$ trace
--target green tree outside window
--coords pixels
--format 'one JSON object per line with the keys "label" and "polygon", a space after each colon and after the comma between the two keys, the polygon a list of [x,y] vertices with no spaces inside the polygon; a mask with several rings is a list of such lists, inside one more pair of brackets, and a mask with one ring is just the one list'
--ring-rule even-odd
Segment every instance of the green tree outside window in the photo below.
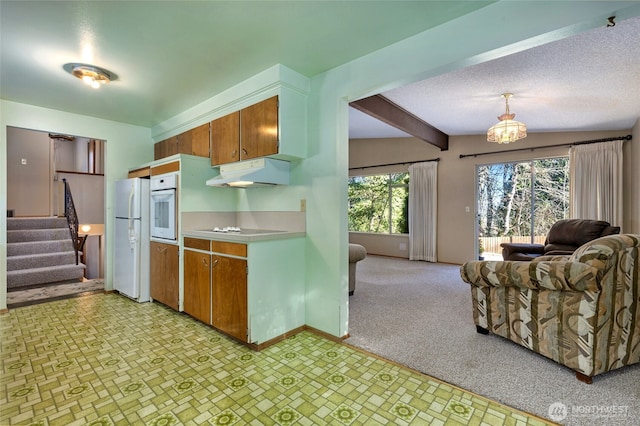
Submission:
{"label": "green tree outside window", "polygon": [[391,173],[368,176],[356,176],[349,179],[348,191],[349,199],[349,230],[357,232],[392,234],[408,234],[408,193],[409,173]]}

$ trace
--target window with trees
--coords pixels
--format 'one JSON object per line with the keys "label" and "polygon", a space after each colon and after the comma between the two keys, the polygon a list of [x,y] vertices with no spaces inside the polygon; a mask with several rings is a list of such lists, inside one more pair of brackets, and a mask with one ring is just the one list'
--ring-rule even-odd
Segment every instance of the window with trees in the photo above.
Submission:
{"label": "window with trees", "polygon": [[501,258],[500,243],[505,242],[543,243],[550,228],[556,221],[567,218],[569,214],[569,157],[556,157],[521,162],[481,165],[477,167],[477,198],[479,255],[487,257],[494,255]]}
{"label": "window with trees", "polygon": [[360,176],[350,177],[348,186],[349,206],[348,216],[349,220],[349,230],[359,232],[389,234],[408,234],[408,216],[409,172],[403,172],[366,176]]}

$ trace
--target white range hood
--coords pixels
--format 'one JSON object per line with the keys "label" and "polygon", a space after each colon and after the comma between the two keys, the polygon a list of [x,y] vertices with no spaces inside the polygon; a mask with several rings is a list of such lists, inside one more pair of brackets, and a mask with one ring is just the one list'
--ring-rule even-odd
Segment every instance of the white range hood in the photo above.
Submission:
{"label": "white range hood", "polygon": [[260,186],[289,185],[289,180],[290,164],[286,161],[269,158],[260,158],[222,165],[220,167],[220,174],[206,181],[206,184],[210,186],[224,186],[244,188]]}

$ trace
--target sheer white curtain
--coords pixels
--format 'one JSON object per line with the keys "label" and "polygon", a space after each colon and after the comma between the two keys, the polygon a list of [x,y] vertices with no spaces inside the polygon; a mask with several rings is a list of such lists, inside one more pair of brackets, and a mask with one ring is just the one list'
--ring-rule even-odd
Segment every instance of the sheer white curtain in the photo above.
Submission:
{"label": "sheer white curtain", "polygon": [[408,214],[409,224],[409,260],[425,260],[431,262],[437,262],[436,241],[437,215],[437,162],[415,163],[409,167],[409,210]]}
{"label": "sheer white curtain", "polygon": [[622,190],[623,170],[623,139],[611,142],[572,146],[570,150],[570,175],[571,183],[570,198],[571,214],[572,218],[604,220],[615,226],[622,226],[623,216],[623,194]]}

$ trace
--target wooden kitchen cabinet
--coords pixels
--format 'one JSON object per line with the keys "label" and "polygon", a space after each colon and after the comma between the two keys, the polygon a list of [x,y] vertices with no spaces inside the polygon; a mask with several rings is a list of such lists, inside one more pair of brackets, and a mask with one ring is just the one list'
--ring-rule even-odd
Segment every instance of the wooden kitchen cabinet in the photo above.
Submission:
{"label": "wooden kitchen cabinet", "polygon": [[184,258],[183,262],[184,276],[184,297],[183,310],[190,315],[207,324],[212,325],[219,330],[244,342],[248,342],[248,309],[247,286],[247,248],[246,244],[216,241],[184,237]]}
{"label": "wooden kitchen cabinet", "polygon": [[278,113],[278,95],[270,98],[215,120],[211,122],[211,162],[212,166],[278,154],[279,142]]}
{"label": "wooden kitchen cabinet", "polygon": [[150,176],[150,167],[146,166],[148,167],[144,167],[133,170],[128,171],[128,178],[137,178],[135,177],[145,178]]}
{"label": "wooden kitchen cabinet", "polygon": [[[207,277],[199,270],[210,254],[211,322],[199,319],[252,348],[260,350],[302,329],[305,323],[304,297],[305,293],[305,239],[301,235],[289,238],[262,239],[245,242],[206,238],[198,230],[184,237],[184,311],[195,317],[197,299],[201,301],[205,298]],[[199,291],[203,291],[196,297],[192,297]]]}
{"label": "wooden kitchen cabinet", "polygon": [[275,96],[241,110],[241,160],[249,159],[268,156],[278,153],[278,97]]}
{"label": "wooden kitchen cabinet", "polygon": [[153,300],[164,304],[176,310],[179,310],[179,249],[178,245],[160,243],[152,241],[150,244],[150,295]]}
{"label": "wooden kitchen cabinet", "polygon": [[240,161],[240,110],[212,121],[211,124],[211,166]]}
{"label": "wooden kitchen cabinet", "polygon": [[[185,242],[184,257],[184,295],[183,308],[184,312],[205,323],[211,325],[211,254],[188,249]],[[209,242],[206,240],[207,246]]]}
{"label": "wooden kitchen cabinet", "polygon": [[180,134],[177,137],[177,153],[193,155],[204,157],[210,157],[210,123],[206,123],[202,125]]}
{"label": "wooden kitchen cabinet", "polygon": [[202,125],[177,135],[158,142],[154,144],[154,160],[159,160],[163,158],[177,154],[186,154],[204,157],[210,157],[210,123],[206,123]]}
{"label": "wooden kitchen cabinet", "polygon": [[218,329],[244,342],[248,341],[247,269],[247,260],[214,254],[211,258],[212,308],[212,325]]}
{"label": "wooden kitchen cabinet", "polygon": [[158,160],[178,153],[178,141],[176,136],[163,140],[154,144],[154,160]]}

